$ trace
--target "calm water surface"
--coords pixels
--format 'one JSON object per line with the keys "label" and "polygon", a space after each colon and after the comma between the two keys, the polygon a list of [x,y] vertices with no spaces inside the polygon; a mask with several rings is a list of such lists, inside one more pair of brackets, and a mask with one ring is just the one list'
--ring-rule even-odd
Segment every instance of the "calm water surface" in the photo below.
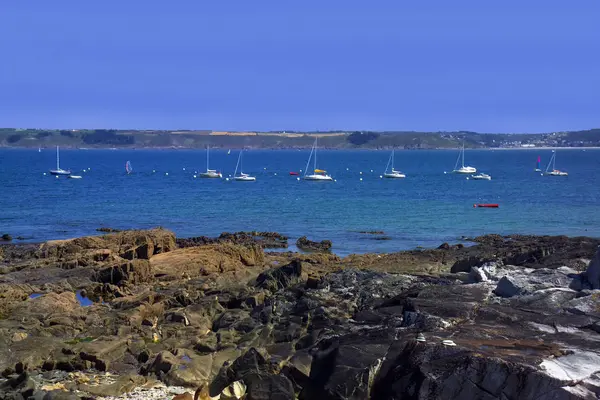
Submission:
{"label": "calm water surface", "polygon": [[[389,157],[388,151],[318,151],[318,167],[327,170],[337,182],[299,182],[289,172],[304,169],[310,151],[283,150],[279,151],[259,150],[245,151],[243,171],[257,176],[257,182],[193,179],[194,172],[206,169],[206,152],[198,150],[61,150],[61,165],[84,177],[80,181],[43,175],[55,166],[55,150],[0,149],[0,232],[39,241],[95,234],[98,227],[131,228],[165,227],[174,230],[178,236],[217,235],[224,231],[255,230],[276,231],[289,235],[293,241],[302,234],[314,239],[331,239],[338,254],[357,252],[385,252],[411,248],[436,246],[445,241],[457,241],[460,237],[494,233],[554,234],[600,236],[600,150],[558,150],[557,168],[568,171],[569,177],[543,177],[533,171],[538,154],[542,157],[543,169],[551,154],[551,150],[466,150],[466,163],[492,175],[492,181],[475,181],[443,172],[452,170],[458,151],[396,151],[396,168],[408,174],[404,180],[380,179]],[[213,150],[211,154],[211,168],[220,169],[226,176],[233,174],[238,152]],[[500,203],[500,209],[474,209],[472,204],[481,202]],[[377,240],[374,236],[357,233],[364,230],[382,230],[388,240]],[[130,160],[135,173],[125,175],[125,162]]]}

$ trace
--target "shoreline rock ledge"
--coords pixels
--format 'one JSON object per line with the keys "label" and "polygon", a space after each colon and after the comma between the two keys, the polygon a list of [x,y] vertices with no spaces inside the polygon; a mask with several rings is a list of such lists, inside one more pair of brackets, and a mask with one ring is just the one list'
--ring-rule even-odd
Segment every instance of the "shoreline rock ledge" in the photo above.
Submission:
{"label": "shoreline rock ledge", "polygon": [[167,229],[128,231],[34,245],[0,245],[0,399],[191,399],[197,388],[200,399],[292,400],[493,399],[555,400],[596,399],[600,396],[600,239],[582,238],[491,235],[475,239],[475,246],[443,246],[437,249],[340,257],[327,253],[264,252],[262,245],[239,235],[233,240],[179,242]]}

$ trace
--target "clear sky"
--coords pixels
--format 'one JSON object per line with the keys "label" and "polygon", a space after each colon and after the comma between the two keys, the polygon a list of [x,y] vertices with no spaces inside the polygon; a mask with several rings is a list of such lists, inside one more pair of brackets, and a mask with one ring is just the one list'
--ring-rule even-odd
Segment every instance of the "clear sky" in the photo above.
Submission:
{"label": "clear sky", "polygon": [[381,130],[470,130],[486,132],[536,132],[600,127],[600,0],[418,0],[318,0],[289,1],[283,0],[92,0],[0,0],[0,127],[268,130],[366,129]]}

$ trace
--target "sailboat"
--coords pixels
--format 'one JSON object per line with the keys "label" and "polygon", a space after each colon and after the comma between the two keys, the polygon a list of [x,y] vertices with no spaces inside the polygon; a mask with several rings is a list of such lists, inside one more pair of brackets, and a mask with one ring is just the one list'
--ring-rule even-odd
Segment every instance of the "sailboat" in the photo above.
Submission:
{"label": "sailboat", "polygon": [[541,157],[539,156],[538,155],[536,167],[534,171],[536,172],[540,172],[542,171],[541,168]]}
{"label": "sailboat", "polygon": [[479,174],[471,176],[471,179],[476,180],[491,180],[491,176],[488,174],[483,173],[479,173]]}
{"label": "sailboat", "polygon": [[[383,177],[388,178],[404,178],[407,176],[406,175],[394,169],[394,155],[395,151],[393,149],[390,156],[390,157],[386,166],[386,168]],[[391,171],[387,172],[389,167],[391,163]]]}
{"label": "sailboat", "polygon": [[[256,177],[251,176],[242,172],[243,171],[242,160],[242,156],[243,150],[241,150],[239,154],[238,159],[234,173],[234,177],[233,179],[237,181],[256,181]],[[239,165],[240,171],[240,175],[237,175],[238,167]]]}
{"label": "sailboat", "polygon": [[56,169],[52,170],[51,168],[50,173],[50,174],[55,175],[70,175],[72,171],[68,170],[65,170],[61,169],[59,163],[60,159],[59,154],[59,146],[57,146],[56,149]]}
{"label": "sailboat", "polygon": [[[327,175],[325,170],[317,169],[316,164],[317,166],[317,138],[315,138],[315,141],[312,147],[306,167],[304,173],[303,179],[313,181],[333,181],[333,178],[331,176]],[[312,157],[314,152],[313,167],[313,174],[308,174],[308,170],[310,163]]]}
{"label": "sailboat", "polygon": [[[549,176],[568,176],[568,173],[563,171],[557,170],[555,166],[556,156],[556,151],[553,150],[553,152],[550,160],[546,168],[544,175]],[[550,166],[552,166],[552,168],[550,171]]]}
{"label": "sailboat", "polygon": [[127,174],[131,174],[133,170],[131,165],[130,161],[127,161],[125,166],[126,172]]}
{"label": "sailboat", "polygon": [[209,169],[209,147],[207,144],[207,159],[206,157],[207,163],[207,167],[206,172],[201,173],[198,175],[202,178],[222,178],[222,174],[221,173],[214,170]]}
{"label": "sailboat", "polygon": [[[453,173],[462,174],[472,174],[477,172],[476,168],[468,166],[465,166],[464,159],[465,151],[464,144],[464,140],[462,146],[462,147],[454,167]],[[462,167],[458,168],[459,161],[462,161],[461,166]]]}

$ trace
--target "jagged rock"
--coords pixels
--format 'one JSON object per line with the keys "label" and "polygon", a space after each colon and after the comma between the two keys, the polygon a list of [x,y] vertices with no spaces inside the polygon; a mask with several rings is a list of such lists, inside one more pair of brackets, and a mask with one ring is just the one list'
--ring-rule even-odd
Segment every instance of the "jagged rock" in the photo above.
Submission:
{"label": "jagged rock", "polygon": [[44,244],[40,248],[40,255],[45,258],[53,257],[61,259],[70,259],[76,256],[83,256],[91,250],[109,250],[128,259],[139,258],[148,259],[152,255],[170,251],[176,248],[174,233],[167,230],[161,229],[153,229],[145,231],[127,231],[99,236],[91,236],[74,239],[64,240],[50,241]]}
{"label": "jagged rock", "polygon": [[573,314],[582,315],[588,315],[600,319],[600,290],[595,290],[593,293],[583,297],[575,298],[564,304],[564,309]]}
{"label": "jagged rock", "polygon": [[314,356],[310,374],[310,382],[301,392],[300,399],[370,399],[371,385],[389,351],[390,347],[396,339],[396,331],[384,329],[380,330],[360,332],[333,339],[322,341],[317,352]]}
{"label": "jagged rock", "polygon": [[35,316],[46,319],[53,315],[69,315],[80,311],[81,307],[74,292],[64,292],[59,294],[55,293],[50,293],[21,302],[13,307],[11,313],[21,315]]}
{"label": "jagged rock", "polygon": [[497,296],[504,297],[508,298],[509,297],[531,293],[533,290],[532,286],[529,284],[525,278],[512,276],[504,276],[499,281],[494,292]]}
{"label": "jagged rock", "polygon": [[302,275],[302,263],[298,260],[294,260],[288,265],[263,272],[257,277],[256,282],[257,286],[261,288],[270,290],[274,292],[281,289],[288,287],[298,282]]}
{"label": "jagged rock", "polygon": [[28,293],[25,287],[21,287],[20,285],[13,285],[2,283],[0,283],[0,319],[7,317],[12,306],[21,302],[28,298]]}
{"label": "jagged rock", "polygon": [[97,396],[113,396],[111,397],[121,396],[126,393],[130,392],[137,387],[141,386],[146,383],[146,379],[144,377],[134,374],[129,374],[117,378],[116,382],[110,384],[98,385],[100,386],[84,384],[78,385],[78,390]]}
{"label": "jagged rock", "polygon": [[592,289],[600,289],[600,247],[599,247],[594,257],[589,264],[585,272],[585,277],[586,275],[587,280],[590,284]]}
{"label": "jagged rock", "polygon": [[538,371],[534,367],[510,363],[497,358],[486,358],[478,357],[457,347],[447,347],[436,345],[425,345],[413,342],[404,344],[398,343],[390,350],[388,358],[384,362],[372,390],[372,398],[382,399],[399,398],[439,399],[448,398],[463,400],[476,398],[487,399],[539,399],[542,394],[545,398],[560,399],[570,399],[579,397],[571,397],[561,381]]}
{"label": "jagged rock", "polygon": [[253,372],[245,375],[244,378],[244,382],[247,386],[247,400],[295,400],[295,395],[293,386],[289,379],[283,375],[268,374]]}
{"label": "jagged rock", "polygon": [[332,244],[331,240],[325,240],[318,242],[310,240],[305,236],[299,238],[296,242],[297,247],[303,250],[316,251],[321,252],[325,252],[330,251]]}
{"label": "jagged rock", "polygon": [[531,294],[520,297],[515,300],[514,304],[520,306],[526,305],[529,307],[545,310],[553,310],[557,312],[559,311],[567,304],[577,296],[577,292],[567,288],[550,288],[536,291]]}
{"label": "jagged rock", "polygon": [[[530,399],[539,398],[576,399],[594,396],[600,386],[594,366],[600,321],[599,295],[577,270],[583,259],[592,259],[598,243],[588,238],[490,237],[471,247],[423,250],[384,254],[353,255],[343,259],[331,254],[264,253],[258,244],[234,244],[244,236],[224,236],[220,242],[155,254],[158,244],[151,234],[139,232],[106,238],[85,238],[53,245],[36,245],[23,252],[4,249],[0,288],[18,288],[16,301],[9,300],[11,312],[0,316],[0,372],[9,379],[29,370],[37,383],[39,369],[46,375],[64,371],[106,370],[121,377],[131,373],[158,377],[164,384],[197,387],[204,382],[221,391],[235,382],[246,385],[248,399],[284,398],[339,399],[443,398]],[[447,273],[451,265],[473,256],[473,272],[481,271],[490,281],[464,284],[469,272]],[[506,299],[492,294],[502,276],[511,282],[519,294]],[[563,380],[540,366],[546,360],[556,360],[554,368],[568,370],[577,380]],[[81,307],[73,296],[82,288],[95,302],[91,307]],[[582,285],[578,291],[567,289],[577,279]],[[568,354],[586,354],[587,360],[568,358]],[[68,301],[51,301],[54,296],[69,296]],[[31,293],[47,294],[34,300],[26,298]],[[65,379],[66,388],[80,390],[72,383]],[[123,382],[126,389],[143,383]],[[442,346],[444,340],[451,340],[456,346]],[[47,395],[34,390],[33,397]],[[105,283],[94,281],[100,275]],[[426,340],[417,342],[420,333]]]}
{"label": "jagged rock", "polygon": [[162,280],[178,280],[184,278],[192,278],[227,272],[232,272],[264,264],[264,251],[258,246],[242,246],[229,243],[220,243],[203,246],[179,249],[166,253],[156,255],[151,258],[150,263],[156,276]]}
{"label": "jagged rock", "polygon": [[263,248],[288,248],[287,237],[276,232],[254,232],[237,232],[233,233],[225,232],[218,237],[214,238],[203,236],[177,239],[178,248],[195,247],[210,244],[228,242],[238,245],[257,245]]}
{"label": "jagged rock", "polygon": [[252,374],[265,375],[269,375],[271,372],[266,360],[255,348],[251,348],[235,360],[231,365],[223,367],[213,381],[209,384],[209,392],[211,396],[216,396],[222,392],[226,387],[237,381],[244,381],[247,386],[251,386],[245,380],[248,375]]}
{"label": "jagged rock", "polygon": [[488,277],[483,269],[484,268],[476,267],[472,267],[471,270],[469,277],[471,281],[479,283],[480,282],[485,282],[490,281]]}
{"label": "jagged rock", "polygon": [[151,281],[154,277],[149,261],[140,259],[135,259],[116,266],[112,266],[99,271],[96,278],[98,282],[116,285],[122,285],[126,283],[135,285]]}
{"label": "jagged rock", "polygon": [[123,358],[128,349],[128,338],[116,338],[113,340],[97,340],[86,343],[81,343],[76,346],[79,356],[82,360],[92,362],[95,368],[101,371],[108,371],[112,363]]}

